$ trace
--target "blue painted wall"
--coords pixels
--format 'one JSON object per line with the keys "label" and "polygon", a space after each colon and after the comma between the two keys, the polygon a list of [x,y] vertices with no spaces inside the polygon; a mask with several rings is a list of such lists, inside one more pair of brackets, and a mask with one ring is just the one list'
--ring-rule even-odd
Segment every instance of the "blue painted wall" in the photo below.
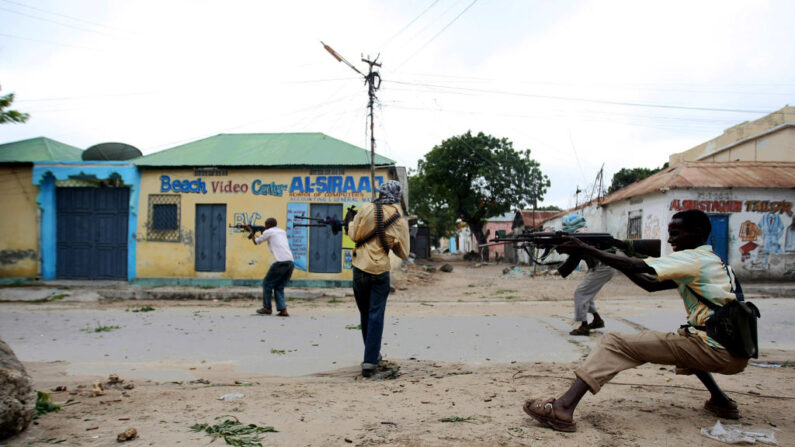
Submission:
{"label": "blue painted wall", "polygon": [[41,215],[41,254],[42,264],[41,269],[43,280],[55,279],[56,271],[56,211],[55,196],[56,180],[68,180],[72,177],[91,177],[100,180],[108,179],[115,175],[120,176],[125,186],[130,186],[128,229],[127,280],[133,280],[136,275],[136,244],[135,233],[137,226],[137,220],[140,186],[140,175],[138,169],[132,163],[124,161],[76,161],[72,162],[44,162],[34,163],[33,172],[33,183],[39,186],[37,201]]}

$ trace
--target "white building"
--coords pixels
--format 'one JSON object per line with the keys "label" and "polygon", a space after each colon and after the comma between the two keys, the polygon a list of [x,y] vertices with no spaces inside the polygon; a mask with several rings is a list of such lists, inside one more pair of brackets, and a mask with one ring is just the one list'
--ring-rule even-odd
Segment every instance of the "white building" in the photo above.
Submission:
{"label": "white building", "polygon": [[[739,278],[761,280],[795,280],[795,221],[793,217],[795,198],[795,162],[769,162],[736,161],[732,162],[684,162],[624,188],[598,201],[591,202],[575,210],[586,218],[589,230],[595,232],[608,232],[618,238],[637,239],[663,239],[662,255],[671,254],[671,249],[667,242],[667,224],[676,212],[687,209],[701,209],[709,215],[713,227],[710,242],[716,252],[733,267]],[[545,221],[544,226],[559,228],[562,215]]]}

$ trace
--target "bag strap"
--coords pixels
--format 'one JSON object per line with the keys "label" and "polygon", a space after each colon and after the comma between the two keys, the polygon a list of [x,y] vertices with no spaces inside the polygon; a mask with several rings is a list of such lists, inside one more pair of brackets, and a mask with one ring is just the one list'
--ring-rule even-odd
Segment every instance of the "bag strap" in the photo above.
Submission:
{"label": "bag strap", "polygon": [[[722,306],[716,304],[709,301],[705,298],[696,292],[695,292],[689,285],[685,287],[698,299],[698,301],[705,305],[710,309],[714,311]],[[681,327],[692,327],[698,330],[706,331],[706,326],[702,326],[692,325],[689,323]]]}

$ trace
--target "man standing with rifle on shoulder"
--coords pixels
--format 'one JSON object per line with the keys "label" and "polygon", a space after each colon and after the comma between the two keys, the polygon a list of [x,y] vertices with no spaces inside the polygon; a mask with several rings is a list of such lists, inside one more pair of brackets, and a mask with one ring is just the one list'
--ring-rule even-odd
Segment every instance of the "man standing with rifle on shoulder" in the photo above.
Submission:
{"label": "man standing with rifle on shoulder", "polygon": [[360,313],[361,329],[365,347],[362,371],[363,377],[372,377],[376,372],[381,357],[380,352],[387,298],[390,292],[390,275],[391,265],[389,254],[390,250],[403,260],[408,258],[410,248],[408,222],[401,215],[400,204],[401,184],[393,179],[383,183],[379,189],[379,196],[376,201],[364,204],[354,217],[350,209],[346,217],[347,233],[356,244],[352,255],[354,296]]}

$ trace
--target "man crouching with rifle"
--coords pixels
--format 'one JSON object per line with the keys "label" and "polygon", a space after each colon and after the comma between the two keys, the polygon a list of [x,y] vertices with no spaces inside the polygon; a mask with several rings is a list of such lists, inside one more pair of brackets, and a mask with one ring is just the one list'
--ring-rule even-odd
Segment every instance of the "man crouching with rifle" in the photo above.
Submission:
{"label": "man crouching with rifle", "polygon": [[675,333],[648,331],[632,334],[606,333],[581,366],[575,372],[576,379],[569,389],[559,398],[527,400],[523,408],[528,415],[556,430],[570,432],[577,431],[573,417],[575,409],[587,391],[596,393],[619,372],[648,363],[675,365],[677,374],[695,374],[710,392],[710,399],[705,402],[705,409],[717,417],[731,419],[739,419],[737,405],[718,386],[711,373],[734,374],[744,371],[749,358],[736,357],[703,330],[713,312],[710,307],[727,305],[731,300],[742,300],[742,293],[730,267],[724,264],[707,243],[711,228],[708,216],[700,210],[688,210],[674,214],[668,227],[668,242],[675,253],[665,257],[642,259],[615,255],[595,248],[574,238],[556,248],[559,252],[592,257],[620,271],[636,284],[649,292],[678,288],[687,311],[688,323]]}
{"label": "man crouching with rifle", "polygon": [[371,377],[375,374],[381,357],[380,352],[387,298],[390,292],[390,276],[391,264],[389,256],[390,250],[405,261],[410,251],[408,221],[402,217],[400,208],[401,186],[398,181],[390,180],[383,183],[379,189],[379,196],[376,201],[364,204],[349,224],[348,219],[353,216],[346,216],[347,233],[356,244],[352,254],[353,276],[353,290],[360,316],[362,335],[365,347],[361,373],[365,377]]}

